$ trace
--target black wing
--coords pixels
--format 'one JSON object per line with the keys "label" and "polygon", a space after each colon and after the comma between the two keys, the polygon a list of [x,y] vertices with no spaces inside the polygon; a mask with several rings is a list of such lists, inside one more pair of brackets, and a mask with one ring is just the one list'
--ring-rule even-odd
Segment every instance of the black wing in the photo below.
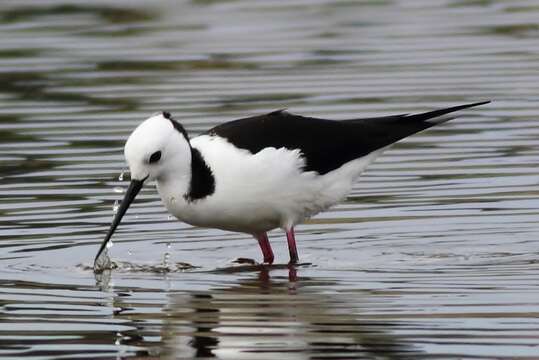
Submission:
{"label": "black wing", "polygon": [[450,119],[449,118],[438,121],[435,118],[463,109],[488,103],[487,102],[469,104],[412,115],[398,115],[382,117],[337,121],[307,117],[291,114],[282,110],[263,115],[240,119],[219,125],[209,130],[206,134],[219,136],[225,138],[236,147],[248,150],[254,154],[267,147],[294,149],[299,149],[306,161],[305,171],[315,171],[320,174],[324,174],[338,168],[348,162],[391,144],[410,135]]}

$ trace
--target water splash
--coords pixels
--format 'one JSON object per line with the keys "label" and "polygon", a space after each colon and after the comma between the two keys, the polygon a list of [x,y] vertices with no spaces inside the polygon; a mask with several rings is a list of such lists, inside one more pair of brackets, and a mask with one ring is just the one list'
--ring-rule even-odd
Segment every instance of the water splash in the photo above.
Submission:
{"label": "water splash", "polygon": [[170,258],[170,254],[171,244],[169,241],[167,244],[167,249],[164,254],[163,259],[163,268],[169,268]]}
{"label": "water splash", "polygon": [[96,260],[95,259],[93,270],[96,273],[100,273],[104,271],[105,270],[109,270],[113,267],[113,263],[112,263],[108,254],[108,250],[107,250],[110,246],[110,242],[104,250]]}
{"label": "water splash", "polygon": [[[123,261],[111,261],[103,267],[98,269],[97,266],[93,268],[94,272],[99,273],[103,272],[105,270],[114,270],[120,273],[152,273],[157,274],[176,273],[199,269],[202,267],[184,262],[169,262],[166,267],[162,264],[148,264]],[[89,270],[93,269],[83,265],[79,266],[85,270]]]}
{"label": "water splash", "polygon": [[120,206],[119,204],[119,200],[115,200],[115,201],[112,208],[113,214],[114,216],[117,213]]}

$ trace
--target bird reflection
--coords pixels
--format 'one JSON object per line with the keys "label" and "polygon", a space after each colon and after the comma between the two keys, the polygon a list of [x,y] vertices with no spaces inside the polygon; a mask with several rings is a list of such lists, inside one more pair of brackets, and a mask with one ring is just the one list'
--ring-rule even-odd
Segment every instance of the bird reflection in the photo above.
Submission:
{"label": "bird reflection", "polygon": [[[193,338],[188,343],[191,348],[194,349],[194,357],[199,358],[206,358],[215,357],[212,350],[216,349],[219,342],[218,338],[214,336],[206,336],[203,334],[211,334],[213,328],[219,324],[212,321],[208,321],[208,319],[213,319],[212,312],[219,312],[219,309],[209,308],[203,308],[199,307],[194,309],[196,315],[192,322],[195,329],[194,334],[199,334],[191,337]],[[194,294],[193,297],[203,303],[205,301],[211,301],[211,296],[206,294]],[[201,319],[202,321],[196,320]]]}
{"label": "bird reflection", "polygon": [[242,266],[220,270],[224,273],[235,272],[243,277],[233,285],[216,286],[211,290],[198,292],[170,293],[168,307],[162,309],[166,314],[162,330],[162,339],[165,351],[160,354],[165,358],[192,357],[234,359],[274,359],[280,356],[301,359],[334,354],[340,359],[374,356],[389,359],[398,359],[414,350],[400,338],[392,333],[393,323],[373,320],[361,315],[362,309],[366,311],[373,304],[367,291],[358,291],[351,293],[329,293],[323,289],[335,289],[339,283],[333,280],[301,276],[302,267],[266,266]]}
{"label": "bird reflection", "polygon": [[[402,326],[413,326],[412,322],[403,323],[384,321],[373,315],[373,311],[391,305],[382,303],[393,301],[366,290],[337,290],[345,288],[340,282],[330,278],[318,278],[301,275],[313,271],[308,265],[241,265],[210,271],[191,272],[197,279],[191,286],[200,288],[200,284],[213,280],[214,285],[206,286],[207,290],[174,292],[168,291],[165,297],[166,304],[155,313],[154,302],[145,305],[136,300],[131,300],[131,290],[112,285],[109,271],[95,276],[99,288],[111,295],[109,306],[114,309],[113,316],[118,319],[127,320],[123,325],[131,325],[133,329],[116,334],[115,343],[134,346],[141,350],[137,353],[144,356],[157,354],[163,359],[192,358],[251,359],[263,360],[283,357],[295,359],[308,359],[322,357],[345,359],[369,358],[392,359],[421,355],[421,351],[408,343],[403,335],[397,335]],[[148,340],[147,336],[155,338],[158,333],[159,342]],[[140,310],[149,308],[151,316]]]}

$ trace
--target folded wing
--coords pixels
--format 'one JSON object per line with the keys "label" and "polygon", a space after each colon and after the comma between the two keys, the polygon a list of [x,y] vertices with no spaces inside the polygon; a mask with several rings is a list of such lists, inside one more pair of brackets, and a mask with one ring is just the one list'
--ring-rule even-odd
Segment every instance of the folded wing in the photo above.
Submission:
{"label": "folded wing", "polygon": [[349,161],[359,158],[408,136],[425,129],[453,118],[450,114],[460,110],[488,103],[489,101],[457,106],[413,115],[406,114],[381,117],[345,120],[339,121],[307,117],[292,114],[283,110],[272,112],[268,114],[236,120],[219,125],[209,130],[207,134],[225,138],[236,147],[248,150],[253,154],[267,147],[294,149],[299,149],[303,155],[306,161],[305,171],[315,171],[320,174],[325,174],[338,168]]}

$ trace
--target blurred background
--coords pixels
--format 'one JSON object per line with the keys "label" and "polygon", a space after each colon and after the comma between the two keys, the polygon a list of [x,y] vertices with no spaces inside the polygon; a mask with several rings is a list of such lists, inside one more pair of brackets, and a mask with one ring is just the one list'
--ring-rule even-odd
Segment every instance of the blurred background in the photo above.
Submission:
{"label": "blurred background", "polygon": [[[439,358],[530,359],[539,357],[538,183],[539,125],[539,4],[534,0],[270,0],[114,1],[21,0],[0,2],[0,325],[0,358],[88,358],[359,359],[430,359]],[[129,178],[123,158],[123,143],[135,126],[156,111],[170,111],[193,136],[221,122],[283,108],[304,115],[338,119],[414,112],[490,99],[494,103],[467,111],[458,119],[400,142],[369,167],[346,202],[296,228],[300,257],[306,264],[292,272],[284,265],[288,258],[284,234],[278,231],[270,233],[278,264],[272,267],[237,265],[233,260],[241,256],[261,261],[257,243],[247,235],[191,227],[168,217],[153,186],[147,186],[129,211],[115,235],[110,253],[118,268],[95,278],[90,266]]]}

